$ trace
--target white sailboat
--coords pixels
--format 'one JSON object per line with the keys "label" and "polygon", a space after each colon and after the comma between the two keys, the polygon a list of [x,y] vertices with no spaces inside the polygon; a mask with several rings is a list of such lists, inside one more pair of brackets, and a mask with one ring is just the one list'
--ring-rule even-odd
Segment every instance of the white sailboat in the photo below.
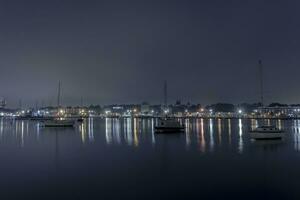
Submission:
{"label": "white sailboat", "polygon": [[281,139],[283,137],[284,131],[274,126],[269,125],[266,125],[258,127],[257,128],[250,132],[252,138],[257,140],[262,139]]}
{"label": "white sailboat", "polygon": [[[250,137],[253,139],[259,140],[260,139],[279,139],[283,138],[284,134],[284,130],[282,130],[276,127],[277,126],[267,125],[264,125],[260,126],[251,131],[250,132]],[[263,70],[262,61],[260,60],[259,59],[260,77],[260,86],[261,98],[262,108],[264,104],[263,85]]]}
{"label": "white sailboat", "polygon": [[154,127],[156,133],[177,133],[182,132],[184,131],[184,127],[179,121],[174,118],[170,118],[168,115],[167,102],[167,83],[165,80],[164,87],[164,111],[165,117],[161,118],[159,121],[158,125]]}
{"label": "white sailboat", "polygon": [[61,116],[60,115],[61,112],[60,107],[61,107],[60,104],[61,83],[59,81],[58,89],[57,106],[58,110],[57,113],[57,117],[51,120],[45,121],[44,123],[44,127],[74,127],[75,125],[75,120],[71,119],[66,119],[65,117]]}

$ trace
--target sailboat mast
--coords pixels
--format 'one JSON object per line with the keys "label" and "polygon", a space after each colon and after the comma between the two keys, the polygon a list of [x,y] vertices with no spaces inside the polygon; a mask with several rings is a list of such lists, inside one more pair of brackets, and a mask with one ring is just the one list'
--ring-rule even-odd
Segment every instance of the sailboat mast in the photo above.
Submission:
{"label": "sailboat mast", "polygon": [[166,109],[167,107],[167,82],[165,79],[164,84],[164,105]]}
{"label": "sailboat mast", "polygon": [[57,101],[57,105],[59,109],[60,106],[60,102],[61,88],[61,83],[59,80],[58,88],[58,92]]}
{"label": "sailboat mast", "polygon": [[262,62],[263,61],[259,60],[259,66],[260,82],[260,96],[262,107],[264,106],[264,98],[263,91],[264,93],[263,80],[263,67]]}

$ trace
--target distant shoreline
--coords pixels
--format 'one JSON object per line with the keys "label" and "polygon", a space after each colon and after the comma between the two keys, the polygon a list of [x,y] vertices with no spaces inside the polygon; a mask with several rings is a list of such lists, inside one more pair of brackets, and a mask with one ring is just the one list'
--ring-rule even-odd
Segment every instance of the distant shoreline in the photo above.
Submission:
{"label": "distant shoreline", "polygon": [[[300,119],[300,117],[202,117],[194,117],[196,116],[190,117],[177,117],[173,116],[169,118],[186,119],[245,119],[264,120],[293,120]],[[155,119],[164,118],[160,116],[118,116],[120,117],[114,116],[106,116],[108,117],[100,116],[81,117],[77,117],[73,116],[75,117],[66,117],[64,118],[71,119],[76,119],[80,118],[84,119],[93,118],[101,118],[106,119],[104,118],[119,119],[135,118],[142,119]],[[11,117],[1,116],[0,119],[22,120],[42,121],[46,120],[50,120],[56,118],[54,117]]]}

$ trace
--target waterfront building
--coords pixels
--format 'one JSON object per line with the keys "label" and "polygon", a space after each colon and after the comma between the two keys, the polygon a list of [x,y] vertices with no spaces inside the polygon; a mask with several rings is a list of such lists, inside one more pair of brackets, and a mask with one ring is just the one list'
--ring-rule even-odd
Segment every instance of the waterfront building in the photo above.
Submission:
{"label": "waterfront building", "polygon": [[6,102],[4,98],[0,98],[0,108],[5,108],[6,104]]}
{"label": "waterfront building", "polygon": [[150,109],[150,105],[146,102],[143,102],[141,106],[141,115],[147,115],[151,113]]}
{"label": "waterfront building", "polygon": [[259,107],[257,110],[258,113],[263,117],[300,117],[300,106],[276,106],[274,107]]}

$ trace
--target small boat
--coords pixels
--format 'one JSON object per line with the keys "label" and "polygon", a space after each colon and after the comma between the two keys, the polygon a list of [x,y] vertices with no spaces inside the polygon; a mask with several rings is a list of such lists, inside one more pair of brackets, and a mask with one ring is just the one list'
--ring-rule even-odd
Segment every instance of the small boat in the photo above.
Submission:
{"label": "small boat", "polygon": [[62,119],[58,118],[58,119],[49,120],[44,122],[43,125],[45,127],[74,127],[75,123],[75,120],[66,119]]}
{"label": "small boat", "polygon": [[184,132],[184,128],[185,128],[180,122],[174,119],[170,118],[165,118],[160,120],[158,126],[155,126],[154,128],[156,133],[175,133]]}
{"label": "small boat", "polygon": [[263,140],[270,139],[282,139],[282,138],[284,135],[284,130],[278,129],[277,127],[273,126],[261,126],[259,127],[258,127],[252,131],[250,133],[251,138],[254,139],[259,140],[259,139]]}

